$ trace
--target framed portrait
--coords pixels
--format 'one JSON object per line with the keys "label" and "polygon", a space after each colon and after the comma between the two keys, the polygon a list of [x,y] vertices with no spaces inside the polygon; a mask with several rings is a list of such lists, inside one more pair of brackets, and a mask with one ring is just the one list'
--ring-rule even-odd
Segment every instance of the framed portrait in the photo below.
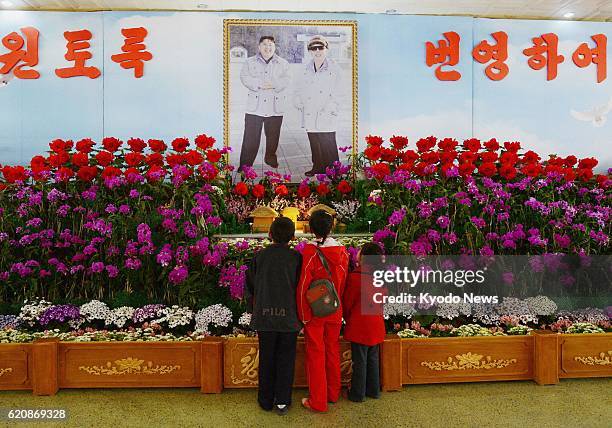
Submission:
{"label": "framed portrait", "polygon": [[292,176],[291,181],[299,181],[305,177],[322,173],[336,161],[347,162],[348,155],[356,153],[357,137],[357,21],[331,20],[268,20],[226,19],[224,23],[224,144],[230,148],[229,161],[239,172],[246,166],[252,166],[260,176],[269,170]]}

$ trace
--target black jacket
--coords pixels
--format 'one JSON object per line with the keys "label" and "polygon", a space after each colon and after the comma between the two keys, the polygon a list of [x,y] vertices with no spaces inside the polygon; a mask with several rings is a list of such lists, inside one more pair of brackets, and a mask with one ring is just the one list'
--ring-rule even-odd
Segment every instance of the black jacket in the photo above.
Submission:
{"label": "black jacket", "polygon": [[246,277],[247,283],[247,301],[252,314],[250,327],[255,330],[264,331],[291,332],[299,331],[302,327],[297,315],[296,300],[296,290],[299,279],[302,259],[300,253],[283,244],[273,244],[258,252],[251,261]]}

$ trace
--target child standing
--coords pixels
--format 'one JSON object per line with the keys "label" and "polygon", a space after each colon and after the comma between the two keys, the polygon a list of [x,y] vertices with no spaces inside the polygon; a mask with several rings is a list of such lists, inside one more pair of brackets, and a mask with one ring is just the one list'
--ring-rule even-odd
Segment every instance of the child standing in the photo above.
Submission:
{"label": "child standing", "polygon": [[351,342],[353,368],[351,384],[347,396],[350,401],[361,402],[365,397],[380,398],[379,355],[379,344],[384,341],[385,329],[382,304],[374,301],[374,294],[385,290],[381,288],[375,288],[373,284],[372,271],[382,264],[383,251],[378,244],[369,242],[363,245],[358,255],[359,265],[357,269],[349,274],[343,298],[343,314],[346,324],[344,334],[344,339]]}
{"label": "child standing", "polygon": [[259,378],[258,403],[263,410],[271,410],[275,408],[280,415],[286,414],[291,404],[291,398],[296,352],[297,335],[302,327],[298,319],[296,308],[296,292],[301,266],[301,255],[287,245],[294,236],[295,230],[294,224],[289,218],[279,217],[272,223],[269,234],[273,243],[255,255],[247,272],[247,293],[249,304],[252,308],[251,328],[257,331],[259,343]]}
{"label": "child standing", "polygon": [[[316,241],[305,246],[303,252],[303,262],[297,297],[298,311],[300,318],[304,324],[305,346],[305,360],[306,372],[309,390],[309,397],[302,400],[302,405],[308,409],[317,412],[325,412],[328,408],[328,401],[333,403],[338,400],[341,390],[340,355],[339,338],[342,319],[341,301],[337,311],[326,316],[320,317],[314,316],[306,297],[311,283],[318,279],[328,279],[333,283],[337,296],[341,299],[348,271],[348,253],[345,247],[329,236],[333,226],[333,217],[321,209],[313,213],[309,221],[310,230],[315,234]],[[328,269],[321,263],[323,257]]]}

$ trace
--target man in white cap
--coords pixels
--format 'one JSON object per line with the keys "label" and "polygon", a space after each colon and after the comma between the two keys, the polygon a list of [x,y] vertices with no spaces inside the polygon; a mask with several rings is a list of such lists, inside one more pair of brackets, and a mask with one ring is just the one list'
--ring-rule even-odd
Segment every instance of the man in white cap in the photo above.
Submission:
{"label": "man in white cap", "polygon": [[246,60],[242,68],[240,77],[242,83],[249,89],[246,109],[243,139],[241,149],[239,171],[246,165],[252,166],[257,156],[261,139],[261,132],[263,127],[266,137],[266,147],[264,159],[265,163],[274,168],[279,167],[276,153],[278,146],[283,116],[286,106],[286,95],[285,90],[290,82],[289,65],[287,61],[275,54],[276,47],[274,37],[270,35],[263,35],[259,41],[259,52]]}
{"label": "man in white cap", "polygon": [[302,112],[302,126],[307,132],[311,148],[313,168],[305,173],[308,177],[325,172],[326,168],[339,160],[339,156],[336,139],[339,109],[339,93],[341,81],[341,69],[334,61],[327,57],[328,49],[328,41],[322,36],[318,35],[311,38],[308,44],[308,49],[312,58],[297,75],[294,96],[294,105]]}

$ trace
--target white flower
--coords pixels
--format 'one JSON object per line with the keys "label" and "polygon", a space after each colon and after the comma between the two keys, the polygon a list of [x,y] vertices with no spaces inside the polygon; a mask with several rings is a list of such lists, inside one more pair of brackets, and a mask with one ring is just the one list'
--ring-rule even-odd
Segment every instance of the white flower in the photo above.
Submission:
{"label": "white flower", "polygon": [[93,300],[89,302],[84,304],[80,308],[80,315],[88,321],[101,320],[105,320],[109,316],[110,310],[106,304],[97,300]]}
{"label": "white flower", "polygon": [[496,311],[494,305],[485,303],[475,303],[472,307],[473,313],[472,317],[473,321],[482,323],[488,325],[496,325],[499,323],[500,315]]}
{"label": "white flower", "polygon": [[539,296],[527,298],[525,301],[533,314],[540,316],[544,316],[553,315],[557,310],[557,306],[555,302],[545,296],[539,295]]}
{"label": "white flower", "polygon": [[244,312],[240,317],[238,323],[240,325],[245,327],[249,327],[251,322],[252,316],[252,314],[247,312]]}
{"label": "white flower", "polygon": [[511,297],[504,297],[502,303],[495,308],[500,316],[507,315],[517,317],[521,322],[525,324],[530,322],[537,323],[538,319],[537,315],[532,312],[527,302],[517,298]]}
{"label": "white flower", "polygon": [[442,303],[437,306],[436,311],[436,315],[443,318],[451,320],[460,316],[463,315],[469,316],[471,313],[471,304],[464,302],[460,303]]}
{"label": "white flower", "polygon": [[160,318],[151,321],[151,323],[158,324],[167,323],[169,328],[175,328],[181,326],[189,325],[193,319],[194,315],[192,310],[187,307],[180,307],[177,305],[173,305],[175,306],[165,308],[158,311],[158,316],[162,316]]}
{"label": "white flower", "polygon": [[348,223],[352,222],[355,218],[360,207],[361,207],[361,203],[356,200],[344,200],[339,202],[332,202],[332,205],[336,212],[337,217],[341,222]]}
{"label": "white flower", "polygon": [[40,317],[52,304],[44,299],[39,300],[34,300],[30,302],[26,300],[23,305],[21,309],[18,319],[23,323],[27,323],[31,327],[35,325],[38,321]]}
{"label": "white flower", "polygon": [[393,316],[401,316],[405,317],[409,319],[417,312],[415,308],[409,304],[395,303],[385,303],[383,307],[383,311],[384,319],[388,319]]}
{"label": "white flower", "polygon": [[195,315],[196,329],[195,331],[203,334],[210,335],[210,331],[209,328],[211,324],[216,327],[227,327],[231,323],[233,315],[230,309],[221,304],[215,304],[202,309]]}
{"label": "white flower", "polygon": [[119,328],[124,327],[127,321],[132,319],[135,308],[123,306],[109,311],[105,319],[105,325],[110,326],[115,326]]}

